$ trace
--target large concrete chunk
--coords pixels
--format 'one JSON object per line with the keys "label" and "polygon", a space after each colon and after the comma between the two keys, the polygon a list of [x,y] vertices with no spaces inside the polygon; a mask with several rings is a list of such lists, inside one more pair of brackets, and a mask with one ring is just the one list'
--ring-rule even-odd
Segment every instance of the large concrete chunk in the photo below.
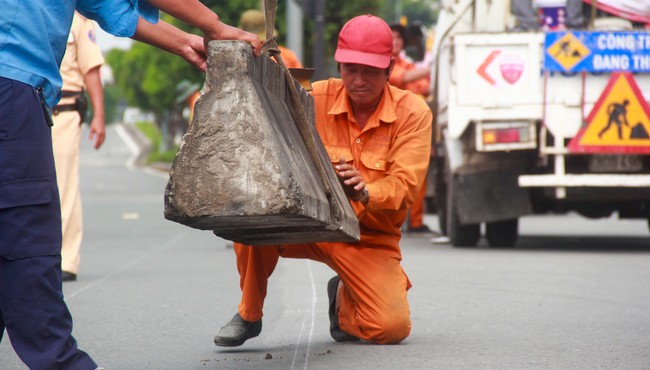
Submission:
{"label": "large concrete chunk", "polygon": [[[202,230],[213,230],[215,234],[223,238],[251,245],[290,244],[323,241],[354,241],[359,239],[358,221],[339,183],[329,158],[315,130],[313,98],[295,81],[308,120],[310,139],[317,139],[317,164],[310,157],[292,114],[288,86],[284,71],[267,56],[255,57],[248,43],[232,41],[211,41],[208,50],[208,70],[202,95],[195,105],[194,118],[182,142],[172,167],[165,195],[165,218]],[[325,169],[325,185],[319,175],[318,164]],[[332,194],[325,194],[328,186]]]}

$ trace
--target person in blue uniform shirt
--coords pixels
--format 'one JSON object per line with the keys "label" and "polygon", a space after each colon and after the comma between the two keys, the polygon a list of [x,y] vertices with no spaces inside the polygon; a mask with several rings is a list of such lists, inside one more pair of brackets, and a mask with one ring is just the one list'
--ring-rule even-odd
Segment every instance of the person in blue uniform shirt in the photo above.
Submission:
{"label": "person in blue uniform shirt", "polygon": [[[31,369],[96,369],[97,365],[90,356],[78,348],[72,333],[72,318],[63,299],[61,275],[61,220],[59,199],[52,152],[50,107],[54,106],[59,99],[62,84],[59,69],[75,8],[86,17],[96,20],[104,30],[116,36],[131,37],[176,54],[198,68],[206,70],[205,44],[212,39],[222,40],[231,39],[248,41],[258,55],[262,47],[257,36],[220,22],[219,17],[197,0],[61,0],[0,0],[0,112],[0,340],[6,331],[13,347],[20,359]],[[199,28],[204,33],[203,37],[186,33],[158,19],[158,9]]]}

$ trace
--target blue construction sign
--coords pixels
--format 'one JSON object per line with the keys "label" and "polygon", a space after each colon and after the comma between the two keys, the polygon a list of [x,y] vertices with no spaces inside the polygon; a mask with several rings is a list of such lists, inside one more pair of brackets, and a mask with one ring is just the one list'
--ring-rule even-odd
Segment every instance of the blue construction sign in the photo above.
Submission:
{"label": "blue construction sign", "polygon": [[630,31],[610,32],[565,31],[563,32],[550,32],[546,34],[544,49],[544,71],[572,72],[650,72],[650,33]]}

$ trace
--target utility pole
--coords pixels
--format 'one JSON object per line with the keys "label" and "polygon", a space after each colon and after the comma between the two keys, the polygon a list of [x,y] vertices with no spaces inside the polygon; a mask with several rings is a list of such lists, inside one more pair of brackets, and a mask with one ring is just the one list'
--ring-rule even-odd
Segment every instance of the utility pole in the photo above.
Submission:
{"label": "utility pole", "polygon": [[327,78],[327,71],[325,71],[324,49],[325,45],[324,39],[325,27],[325,0],[314,0],[314,22],[315,26],[314,31],[315,35],[315,39],[313,47],[313,68],[315,68],[315,72],[312,80],[319,80]]}
{"label": "utility pole", "polygon": [[400,0],[395,0],[395,22],[401,23],[402,11],[402,1]]}
{"label": "utility pole", "polygon": [[287,33],[287,47],[292,50],[300,61],[304,64],[303,51],[303,10],[301,6],[295,2],[297,0],[288,0],[287,3],[286,15]]}

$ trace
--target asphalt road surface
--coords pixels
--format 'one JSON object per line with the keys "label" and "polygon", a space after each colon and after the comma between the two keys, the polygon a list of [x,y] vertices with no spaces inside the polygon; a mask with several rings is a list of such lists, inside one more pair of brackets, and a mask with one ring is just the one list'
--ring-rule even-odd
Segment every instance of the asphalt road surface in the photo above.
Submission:
{"label": "asphalt road surface", "polygon": [[[325,265],[303,260],[281,260],[270,281],[262,334],[238,348],[220,348],[213,345],[213,335],[235,314],[240,295],[233,253],[227,242],[206,231],[198,231],[163,219],[163,195],[167,174],[149,169],[130,168],[133,152],[113,125],[104,148],[95,153],[86,142],[82,149],[82,194],[85,216],[85,234],[79,280],[64,284],[64,292],[75,321],[74,334],[82,348],[106,369],[591,369],[650,369],[650,238],[646,221],[587,220],[575,215],[527,217],[520,222],[521,238],[516,249],[488,248],[483,240],[478,248],[466,249],[431,243],[431,235],[406,235],[402,242],[405,269],[414,285],[409,293],[412,315],[412,335],[400,345],[380,346],[361,343],[336,343],[329,337],[326,284],[332,273]],[[0,344],[0,370],[24,369],[5,336]],[[426,216],[430,226],[438,226],[434,215]]]}

